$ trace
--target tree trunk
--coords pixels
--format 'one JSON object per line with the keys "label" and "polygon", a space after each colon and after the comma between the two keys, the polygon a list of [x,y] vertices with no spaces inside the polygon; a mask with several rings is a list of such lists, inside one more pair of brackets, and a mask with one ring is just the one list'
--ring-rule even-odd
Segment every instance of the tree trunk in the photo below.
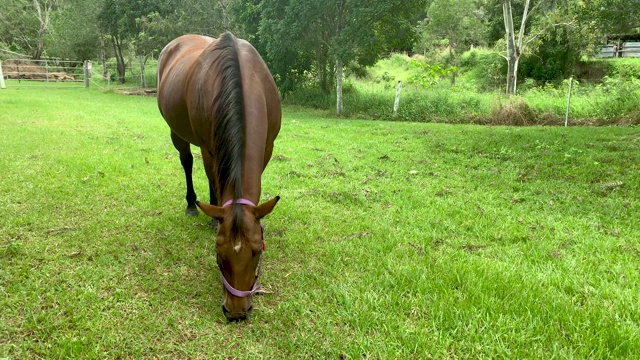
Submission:
{"label": "tree trunk", "polygon": [[336,60],[336,80],[337,106],[336,104],[337,115],[342,115],[343,107],[343,64],[341,60]]}
{"label": "tree trunk", "polygon": [[[453,49],[454,44],[450,42],[449,47],[449,53],[448,66],[452,67],[454,66],[458,67],[454,58]],[[457,70],[451,72],[451,86],[455,88],[456,82],[456,80]]]}
{"label": "tree trunk", "polygon": [[516,56],[515,58],[509,57],[508,62],[507,84],[507,88],[506,95],[516,95],[517,74],[517,69],[519,60]]}
{"label": "tree trunk", "polygon": [[44,32],[42,26],[38,32],[38,36],[36,40],[36,49],[33,55],[33,59],[36,60],[40,60],[43,54],[44,50]]}
{"label": "tree trunk", "polygon": [[48,29],[49,25],[50,14],[51,8],[51,4],[45,0],[42,7],[38,0],[33,0],[33,6],[36,13],[36,18],[38,19],[39,25],[36,42],[36,48],[34,53],[33,58],[37,60],[41,59],[44,51],[44,37]]}
{"label": "tree trunk", "polygon": [[229,8],[229,2],[224,0],[219,0],[219,4],[222,12],[223,30],[226,31],[230,31]]}
{"label": "tree trunk", "polygon": [[514,95],[516,92],[517,70],[518,61],[520,54],[519,50],[516,45],[513,24],[513,20],[510,0],[503,0],[503,11],[507,44],[507,60],[508,64],[507,81],[507,89],[506,91],[507,95]]}
{"label": "tree trunk", "polygon": [[117,70],[119,82],[123,84],[125,83],[125,75],[126,69],[123,55],[122,50],[122,45],[120,40],[118,36],[114,36],[113,39],[114,50],[117,63]]}
{"label": "tree trunk", "polygon": [[145,72],[146,62],[148,58],[147,56],[139,55],[138,58],[140,69],[140,85],[143,89],[147,87],[146,80]]}
{"label": "tree trunk", "polygon": [[106,51],[105,46],[104,35],[100,33],[100,39],[99,37],[100,42],[99,59],[100,63],[102,67],[102,73],[103,79],[107,79],[109,75],[108,70],[106,64]]}

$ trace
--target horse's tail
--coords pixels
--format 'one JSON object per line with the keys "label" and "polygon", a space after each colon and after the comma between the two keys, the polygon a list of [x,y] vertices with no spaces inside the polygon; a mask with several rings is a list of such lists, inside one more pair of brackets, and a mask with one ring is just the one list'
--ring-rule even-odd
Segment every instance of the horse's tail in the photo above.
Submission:
{"label": "horse's tail", "polygon": [[[214,81],[218,81],[218,90],[209,109],[213,117],[212,136],[218,172],[218,192],[220,196],[219,201],[222,201],[222,196],[225,188],[232,186],[234,198],[238,199],[242,198],[242,165],[245,140],[244,108],[243,91],[240,66],[236,44],[236,39],[231,33],[227,32],[220,36],[215,44],[210,50],[211,65],[210,69],[215,71],[215,77]],[[242,230],[241,221],[242,208],[240,204],[235,204],[234,209],[234,228],[238,231]]]}

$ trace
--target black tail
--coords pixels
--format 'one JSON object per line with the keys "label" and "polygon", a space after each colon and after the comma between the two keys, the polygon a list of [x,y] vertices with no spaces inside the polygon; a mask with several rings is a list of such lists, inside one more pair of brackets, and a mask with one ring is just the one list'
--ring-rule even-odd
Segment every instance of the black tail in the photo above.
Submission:
{"label": "black tail", "polygon": [[[240,65],[236,45],[236,39],[231,33],[227,32],[220,36],[217,42],[210,50],[212,68],[216,70],[216,77],[219,82],[219,92],[215,95],[211,108],[214,123],[212,136],[215,146],[215,156],[217,160],[219,193],[221,202],[224,190],[230,186],[233,190],[235,199],[242,198],[242,166],[245,137],[243,93]],[[234,222],[233,227],[236,233],[242,229],[241,217],[242,213],[241,205],[235,205],[234,212]]]}

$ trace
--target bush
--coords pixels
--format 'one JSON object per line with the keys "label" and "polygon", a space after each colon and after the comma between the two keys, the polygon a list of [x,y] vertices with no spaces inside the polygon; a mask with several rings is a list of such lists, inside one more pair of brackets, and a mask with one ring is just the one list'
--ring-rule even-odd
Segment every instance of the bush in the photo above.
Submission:
{"label": "bush", "polygon": [[[350,90],[343,92],[343,116],[353,117],[390,120],[426,122],[466,122],[466,119],[486,114],[490,111],[490,102],[491,94],[479,94],[475,92],[453,90],[447,87],[433,88],[426,91],[417,86],[405,86],[401,94],[399,111],[396,117],[393,116],[393,108],[395,97],[395,89],[385,89],[381,87],[364,89],[355,85],[349,85]],[[325,94],[311,88],[307,88],[285,97],[284,104],[301,106],[327,110],[335,109],[336,93]],[[452,96],[452,92],[456,92],[456,96]]]}
{"label": "bush", "polygon": [[506,61],[493,50],[478,48],[463,53],[460,57],[460,68],[461,78],[471,83],[480,91],[491,91],[505,87],[507,66]]}
{"label": "bush", "polygon": [[490,120],[490,125],[508,125],[525,126],[537,124],[538,114],[520,97],[513,96],[509,98],[505,98],[497,102],[494,106],[491,113]]}

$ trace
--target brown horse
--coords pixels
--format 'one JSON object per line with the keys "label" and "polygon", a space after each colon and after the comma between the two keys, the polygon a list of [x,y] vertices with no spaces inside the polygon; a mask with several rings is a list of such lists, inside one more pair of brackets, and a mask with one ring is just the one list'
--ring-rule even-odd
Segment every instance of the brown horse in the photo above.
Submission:
{"label": "brown horse", "polygon": [[[278,201],[279,196],[257,207],[261,194],[261,175],[272,155],[273,144],[281,126],[281,110],[279,96],[273,79],[265,63],[256,50],[246,41],[236,38],[230,33],[224,33],[218,39],[196,35],[184,35],[170,42],[161,52],[158,63],[158,106],[171,131],[172,142],[179,153],[186,180],[187,215],[198,216],[196,205],[219,225],[216,246],[217,260],[225,290],[223,312],[229,320],[245,319],[252,307],[252,295],[260,288],[257,284],[263,248],[263,230],[259,220],[271,212]],[[192,182],[193,159],[190,144],[200,147],[205,170],[209,181],[210,204],[198,203]]]}

